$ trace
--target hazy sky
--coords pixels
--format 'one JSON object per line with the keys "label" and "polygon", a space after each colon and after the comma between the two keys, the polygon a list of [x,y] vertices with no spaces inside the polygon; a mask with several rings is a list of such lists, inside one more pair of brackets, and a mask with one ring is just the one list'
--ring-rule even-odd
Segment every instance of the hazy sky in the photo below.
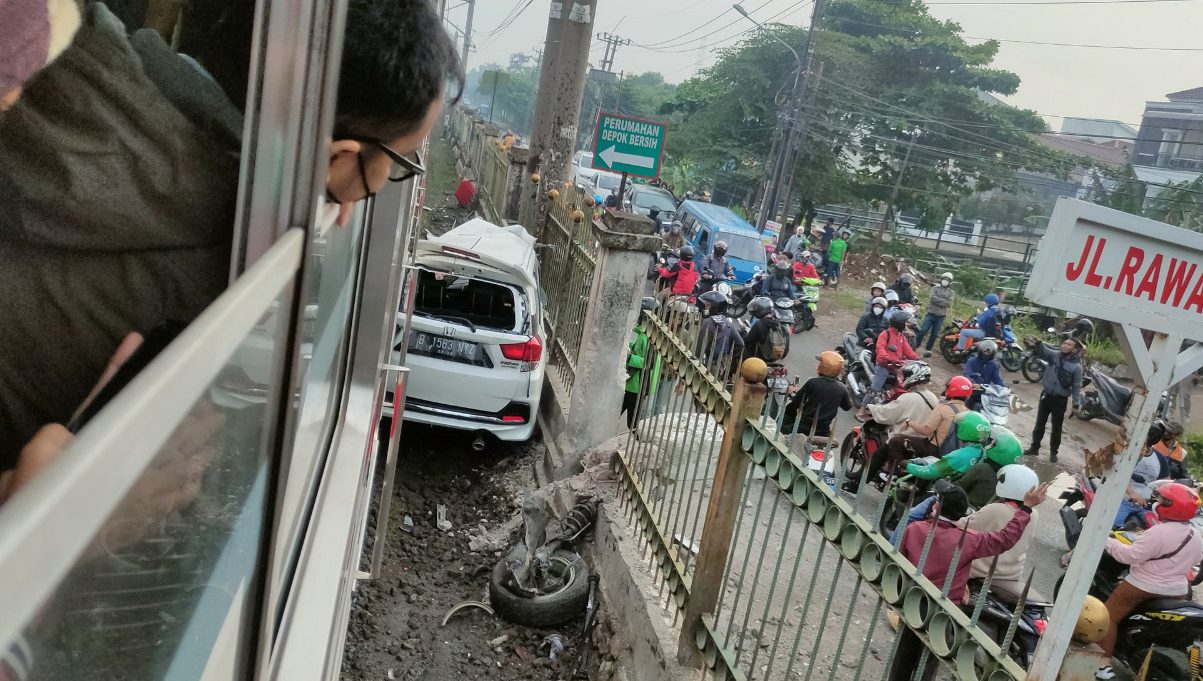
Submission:
{"label": "hazy sky", "polygon": [[[1017,73],[1022,81],[1018,92],[1008,102],[1045,114],[1115,119],[1138,125],[1146,100],[1163,100],[1166,93],[1203,86],[1203,51],[1140,50],[1053,46],[1003,42],[995,64]],[[966,37],[1115,46],[1203,48],[1203,0],[1121,3],[1093,0],[1093,4],[1032,4],[1043,0],[993,0],[1011,5],[931,0],[930,11],[935,17],[958,21]],[[613,70],[629,72],[660,71],[669,82],[679,82],[715,59],[714,48],[735,44],[752,24],[732,11],[730,0],[598,0],[594,32],[610,31],[637,43],[619,48]],[[470,55],[469,66],[492,62],[505,64],[510,53],[533,50],[542,45],[551,0],[534,0],[506,30],[490,35],[513,10],[527,4],[528,0],[477,0],[474,28],[476,50]],[[744,6],[756,19],[801,25],[808,23],[812,4],[796,0],[744,0]],[[462,28],[465,12],[457,0],[448,0],[447,18]],[[590,60],[596,67],[604,45],[594,39]],[[705,28],[665,43],[706,23]],[[1050,126],[1057,130],[1060,119],[1048,118]],[[658,52],[639,47],[659,43]]]}

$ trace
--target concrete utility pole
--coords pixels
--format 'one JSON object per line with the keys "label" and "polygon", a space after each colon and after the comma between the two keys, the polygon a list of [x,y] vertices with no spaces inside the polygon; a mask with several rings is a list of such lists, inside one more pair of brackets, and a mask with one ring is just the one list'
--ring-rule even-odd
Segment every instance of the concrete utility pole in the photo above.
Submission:
{"label": "concrete utility pole", "polygon": [[904,174],[909,164],[909,160],[918,131],[913,129],[909,137],[903,161],[896,177],[895,183],[892,189],[891,195],[877,233],[875,240],[874,250],[880,250],[884,234],[893,216],[895,202],[900,191]]}
{"label": "concrete utility pole", "polygon": [[474,13],[476,0],[467,0],[467,14],[464,31],[464,38],[461,61],[461,66],[466,74],[469,53],[471,45],[471,38],[472,34]]}
{"label": "concrete utility pole", "polygon": [[[584,0],[571,3],[552,2],[550,11],[536,103],[535,117],[530,149],[530,168],[541,175],[540,188],[557,186],[567,179],[570,162],[576,146],[577,128],[584,90],[592,30],[597,0]],[[523,224],[532,230],[537,230],[545,202],[536,201],[538,215],[522,215]]]}
{"label": "concrete utility pole", "polygon": [[[825,5],[825,0],[815,0],[807,35],[805,57],[800,57],[793,47],[773,36],[790,50],[798,64],[799,70],[795,77],[794,85],[787,115],[779,122],[775,138],[779,141],[770,168],[770,174],[757,218],[757,228],[763,232],[766,221],[775,216],[782,194],[783,186],[789,165],[794,161],[795,132],[809,83],[814,54],[815,33]],[[733,6],[743,16],[767,32],[767,28],[752,18],[739,3]]]}

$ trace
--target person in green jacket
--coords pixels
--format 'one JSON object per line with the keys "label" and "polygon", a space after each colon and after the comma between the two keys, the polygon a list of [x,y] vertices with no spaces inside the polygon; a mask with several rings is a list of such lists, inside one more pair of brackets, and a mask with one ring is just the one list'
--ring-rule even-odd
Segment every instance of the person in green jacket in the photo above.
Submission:
{"label": "person in green jacket", "polygon": [[[649,346],[647,334],[643,327],[642,320],[643,311],[653,310],[657,307],[656,300],[651,297],[646,297],[641,300],[640,311],[640,320],[633,329],[633,337],[629,345],[626,364],[627,378],[620,414],[625,414],[628,429],[634,430],[639,410],[640,393],[643,386],[643,374]],[[653,396],[660,376],[660,362],[658,358],[653,361],[650,378],[646,386],[646,395]]]}
{"label": "person in green jacket", "polygon": [[984,456],[967,471],[956,483],[965,491],[971,506],[976,509],[984,507],[994,499],[997,486],[997,474],[1003,467],[1022,462],[1023,447],[1018,437],[1011,431],[1000,426],[993,426],[990,439],[985,449]]}
{"label": "person in green jacket", "polygon": [[982,457],[986,443],[990,441],[991,425],[979,412],[968,411],[960,414],[954,419],[954,425],[958,439],[962,446],[930,464],[908,463],[906,469],[907,473],[917,478],[930,481],[942,478],[959,477],[964,474]]}
{"label": "person in green jacket", "polygon": [[826,284],[834,286],[838,284],[838,280],[843,261],[845,257],[848,246],[848,241],[851,235],[847,230],[843,230],[830,243],[828,247],[825,275],[826,279]]}

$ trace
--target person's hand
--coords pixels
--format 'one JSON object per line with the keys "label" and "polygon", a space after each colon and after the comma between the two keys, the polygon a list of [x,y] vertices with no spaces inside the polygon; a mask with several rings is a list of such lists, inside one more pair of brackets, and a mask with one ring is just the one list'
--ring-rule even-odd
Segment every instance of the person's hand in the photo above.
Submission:
{"label": "person's hand", "polygon": [[61,454],[73,440],[73,436],[62,424],[47,424],[40,429],[21,451],[16,467],[0,486],[0,501],[6,500],[38,474]]}
{"label": "person's hand", "polygon": [[1049,481],[1032,488],[1024,495],[1024,504],[1029,508],[1035,508],[1046,500],[1047,496],[1047,491],[1050,485]]}

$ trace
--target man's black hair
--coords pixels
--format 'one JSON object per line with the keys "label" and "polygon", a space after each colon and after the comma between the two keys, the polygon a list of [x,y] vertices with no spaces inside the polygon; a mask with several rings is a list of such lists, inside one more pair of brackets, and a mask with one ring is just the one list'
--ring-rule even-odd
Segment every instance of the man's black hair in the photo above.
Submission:
{"label": "man's black hair", "polygon": [[449,80],[454,82],[454,102],[463,94],[464,78],[455,46],[428,0],[351,0],[348,4],[336,112],[335,135],[358,135],[375,137],[387,141],[406,135],[417,129]]}

